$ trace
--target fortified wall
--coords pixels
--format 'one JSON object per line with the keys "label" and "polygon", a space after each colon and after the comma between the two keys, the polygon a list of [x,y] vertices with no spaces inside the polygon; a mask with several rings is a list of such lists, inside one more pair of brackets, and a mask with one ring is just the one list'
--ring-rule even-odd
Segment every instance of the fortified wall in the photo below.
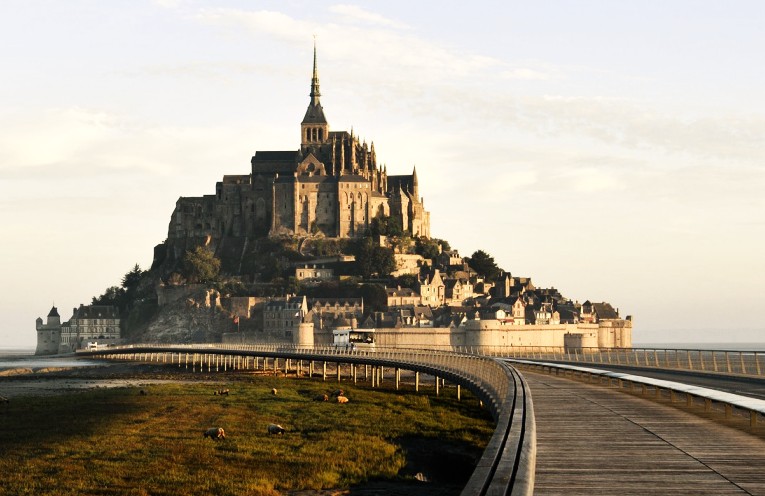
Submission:
{"label": "fortified wall", "polygon": [[[374,330],[376,346],[383,348],[387,347],[450,350],[456,347],[471,347],[499,352],[519,347],[614,348],[630,348],[632,344],[632,321],[618,319],[602,321],[596,324],[524,325],[504,325],[500,320],[469,320],[464,327],[440,328],[399,328],[367,329]],[[238,333],[228,333],[223,335],[223,344],[292,344],[304,346],[332,345],[333,340],[331,331],[316,331],[311,334],[307,328],[297,329],[292,334],[292,340],[285,338],[283,333],[279,335],[262,332]]]}

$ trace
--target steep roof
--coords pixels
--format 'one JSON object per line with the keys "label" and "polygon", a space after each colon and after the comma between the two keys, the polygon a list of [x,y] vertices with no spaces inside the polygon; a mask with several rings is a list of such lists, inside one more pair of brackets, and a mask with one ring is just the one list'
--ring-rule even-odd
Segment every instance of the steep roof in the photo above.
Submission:
{"label": "steep roof", "polygon": [[608,303],[603,302],[601,303],[594,303],[592,304],[594,311],[597,315],[599,319],[618,319],[619,317],[617,311]]}
{"label": "steep roof", "polygon": [[395,191],[396,187],[400,187],[402,191],[413,193],[414,189],[414,183],[412,175],[389,175],[387,178],[388,190]]}
{"label": "steep roof", "polygon": [[57,307],[53,306],[52,307],[47,317],[60,317],[59,313],[58,315]]}
{"label": "steep roof", "polygon": [[74,317],[78,319],[110,318],[112,319],[119,318],[119,312],[117,306],[103,305],[93,305],[85,306],[81,305],[75,313]]}
{"label": "steep roof", "polygon": [[314,45],[313,71],[310,95],[311,99],[304,118],[302,122],[304,124],[327,124],[327,121],[320,103],[320,88],[317,65],[316,46]]}
{"label": "steep roof", "polygon": [[256,151],[256,154],[251,158],[252,174],[272,174],[276,173],[283,174],[292,174],[296,169],[299,156],[297,151]]}

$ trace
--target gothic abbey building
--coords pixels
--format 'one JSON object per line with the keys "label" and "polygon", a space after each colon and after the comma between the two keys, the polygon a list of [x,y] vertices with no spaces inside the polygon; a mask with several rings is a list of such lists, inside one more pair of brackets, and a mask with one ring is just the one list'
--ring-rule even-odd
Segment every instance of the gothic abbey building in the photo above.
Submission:
{"label": "gothic abbey building", "polygon": [[374,144],[361,143],[352,131],[331,131],[320,101],[319,80],[316,63],[316,50],[314,46],[313,74],[308,108],[301,123],[301,144],[299,150],[281,151],[257,151],[251,160],[251,173],[246,175],[226,175],[216,185],[215,195],[179,198],[171,218],[168,240],[208,237],[212,238],[275,235],[322,235],[335,238],[348,238],[363,235],[376,215],[390,217],[413,236],[430,237],[430,219],[419,193],[416,169],[409,175],[388,175],[386,166],[378,164]]}

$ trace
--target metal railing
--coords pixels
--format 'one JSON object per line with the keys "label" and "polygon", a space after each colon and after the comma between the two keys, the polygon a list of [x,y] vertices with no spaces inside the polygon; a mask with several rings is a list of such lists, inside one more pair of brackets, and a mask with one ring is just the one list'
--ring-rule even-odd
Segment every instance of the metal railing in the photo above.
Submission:
{"label": "metal railing", "polygon": [[550,361],[559,361],[584,364],[597,364],[620,365],[655,368],[753,376],[765,376],[765,351],[745,350],[713,350],[658,348],[577,348],[548,346],[528,347],[466,347],[466,351],[486,356],[513,358],[523,358]]}
{"label": "metal railing", "polygon": [[620,389],[626,384],[632,391],[636,385],[640,387],[644,396],[650,392],[656,397],[660,396],[662,391],[669,391],[670,401],[674,402],[676,393],[686,396],[686,406],[694,406],[696,398],[703,400],[705,411],[711,411],[714,402],[724,406],[725,417],[731,419],[734,408],[748,412],[750,427],[755,428],[758,423],[758,417],[765,417],[765,400],[721,391],[714,389],[659,379],[593,368],[557,363],[518,359],[508,359],[508,361],[524,366],[542,370],[568,373],[606,379],[610,386],[614,380]]}
{"label": "metal railing", "polygon": [[338,364],[337,373],[340,378],[340,363],[398,368],[432,375],[466,387],[479,398],[495,419],[497,426],[478,465],[462,493],[466,495],[500,494],[529,495],[533,493],[536,451],[535,426],[531,396],[523,378],[508,364],[490,357],[454,351],[378,348],[374,350],[346,349],[330,346],[309,347],[292,345],[198,344],[179,345],[138,344],[80,351],[78,355],[82,356],[127,359],[175,364],[195,367],[198,361],[200,371],[205,363],[210,371],[213,359],[217,370],[222,356],[225,370],[229,363],[232,368],[247,368],[252,364],[248,359],[260,357],[267,358],[307,361],[333,362]]}

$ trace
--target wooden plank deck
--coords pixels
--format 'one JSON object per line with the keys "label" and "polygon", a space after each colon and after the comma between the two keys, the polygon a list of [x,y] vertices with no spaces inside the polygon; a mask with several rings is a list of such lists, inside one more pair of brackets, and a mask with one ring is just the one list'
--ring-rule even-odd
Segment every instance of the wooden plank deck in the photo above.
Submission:
{"label": "wooden plank deck", "polygon": [[614,387],[591,384],[521,369],[531,388],[537,426],[537,457],[535,495],[715,495],[765,495],[765,439],[676,407],[619,391]]}

